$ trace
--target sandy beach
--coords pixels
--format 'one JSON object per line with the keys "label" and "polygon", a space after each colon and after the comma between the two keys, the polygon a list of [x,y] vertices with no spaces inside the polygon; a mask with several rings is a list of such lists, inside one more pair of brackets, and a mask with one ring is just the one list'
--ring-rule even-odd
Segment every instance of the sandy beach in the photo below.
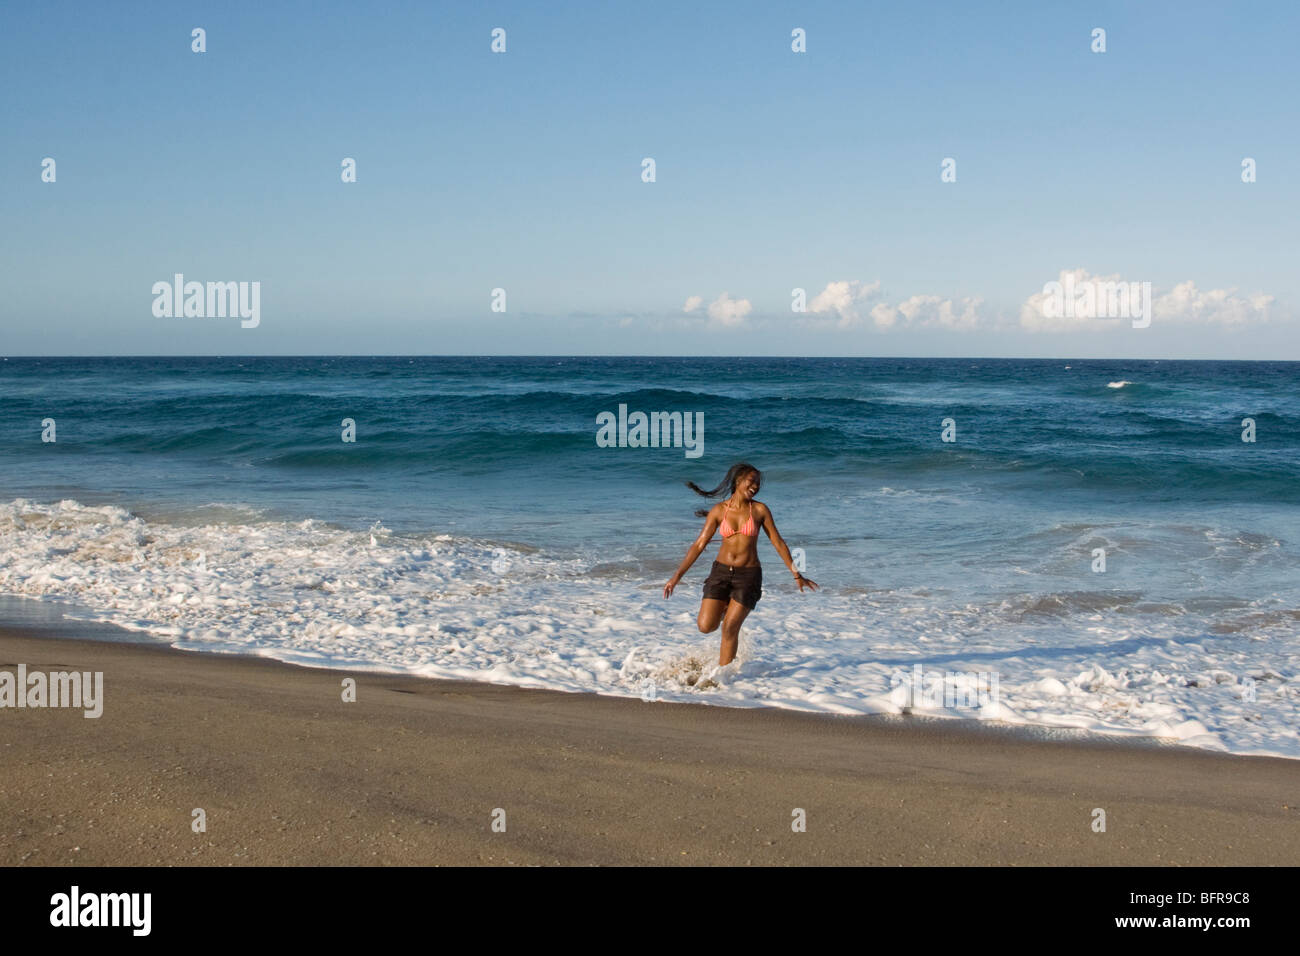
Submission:
{"label": "sandy beach", "polygon": [[[0,669],[103,671],[104,709],[98,720],[69,709],[5,709],[0,758],[0,863],[5,865],[702,864],[871,864],[1297,865],[1300,861],[1300,762],[1282,759],[1223,755],[1156,743],[1036,740],[1019,731],[911,718],[845,718],[635,700],[297,667],[256,659],[194,654],[161,647],[49,637],[37,631],[0,630]],[[342,701],[342,679],[357,679],[357,701]],[[1092,810],[1106,810],[1106,833],[1092,832]],[[792,832],[795,807],[806,811],[807,832]],[[206,833],[190,827],[195,808],[206,813]],[[504,810],[505,832],[492,832],[497,809]]]}

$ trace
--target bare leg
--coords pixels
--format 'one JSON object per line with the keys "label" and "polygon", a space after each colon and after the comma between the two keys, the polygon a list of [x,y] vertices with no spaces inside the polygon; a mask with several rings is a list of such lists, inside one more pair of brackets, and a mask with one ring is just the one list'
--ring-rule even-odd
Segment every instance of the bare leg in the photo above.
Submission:
{"label": "bare leg", "polygon": [[710,599],[706,598],[702,600],[697,622],[699,630],[703,633],[710,633],[717,629],[722,620],[727,608],[727,602],[719,599]]}
{"label": "bare leg", "polygon": [[731,662],[736,656],[741,625],[749,614],[750,609],[732,599],[727,609],[725,617],[722,623],[722,634],[719,664],[725,665]]}

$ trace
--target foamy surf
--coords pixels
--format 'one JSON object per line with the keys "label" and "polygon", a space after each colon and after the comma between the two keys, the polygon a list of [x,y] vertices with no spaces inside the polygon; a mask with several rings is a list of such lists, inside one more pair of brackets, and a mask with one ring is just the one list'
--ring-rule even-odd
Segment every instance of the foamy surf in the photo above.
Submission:
{"label": "foamy surf", "polygon": [[[356,532],[314,521],[280,522],[249,518],[189,525],[145,520],[118,507],[18,500],[0,507],[0,590],[29,597],[67,599],[93,609],[95,617],[188,650],[256,655],[309,666],[418,675],[647,698],[748,707],[773,707],[832,714],[919,714],[1163,738],[1210,749],[1300,757],[1300,652],[1293,639],[1295,617],[1245,608],[1244,633],[1220,635],[1187,631],[1188,608],[1160,613],[1099,592],[1070,592],[975,605],[947,603],[943,594],[831,586],[815,596],[793,593],[776,574],[747,624],[736,664],[716,670],[718,634],[702,635],[694,626],[700,574],[694,573],[670,602],[661,597],[662,582],[631,571],[591,575],[594,560],[444,534],[394,536],[381,524]],[[997,673],[996,701],[928,699],[899,682],[918,665],[931,674]]]}

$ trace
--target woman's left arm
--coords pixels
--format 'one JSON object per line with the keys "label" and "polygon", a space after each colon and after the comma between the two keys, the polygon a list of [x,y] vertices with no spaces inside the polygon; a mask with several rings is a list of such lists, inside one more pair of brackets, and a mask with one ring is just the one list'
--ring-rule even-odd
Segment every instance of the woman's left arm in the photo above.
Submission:
{"label": "woman's left arm", "polygon": [[764,505],[761,513],[762,525],[768,536],[774,548],[792,573],[801,593],[805,585],[816,591],[820,587],[813,581],[802,576],[794,566],[790,552],[785,542],[776,527],[771,510]]}

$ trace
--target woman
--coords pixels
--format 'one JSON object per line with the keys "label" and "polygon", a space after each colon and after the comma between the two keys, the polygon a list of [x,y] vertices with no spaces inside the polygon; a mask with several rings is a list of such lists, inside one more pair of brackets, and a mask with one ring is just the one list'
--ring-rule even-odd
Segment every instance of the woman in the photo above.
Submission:
{"label": "woman", "polygon": [[725,488],[730,490],[730,498],[707,509],[696,510],[696,515],[706,519],[702,532],[688,550],[682,564],[664,587],[664,597],[669,598],[682,577],[709,544],[715,531],[721,526],[723,539],[719,553],[705,582],[697,623],[701,633],[710,633],[722,625],[719,665],[724,667],[736,657],[740,627],[761,596],[762,574],[757,554],[758,528],[764,528],[778,554],[789,568],[800,591],[806,586],[816,590],[819,586],[799,573],[794,567],[789,550],[776,528],[770,508],[753,499],[761,487],[761,472],[744,462],[733,465],[717,488],[706,492],[690,481],[685,484],[703,497],[717,497]]}

